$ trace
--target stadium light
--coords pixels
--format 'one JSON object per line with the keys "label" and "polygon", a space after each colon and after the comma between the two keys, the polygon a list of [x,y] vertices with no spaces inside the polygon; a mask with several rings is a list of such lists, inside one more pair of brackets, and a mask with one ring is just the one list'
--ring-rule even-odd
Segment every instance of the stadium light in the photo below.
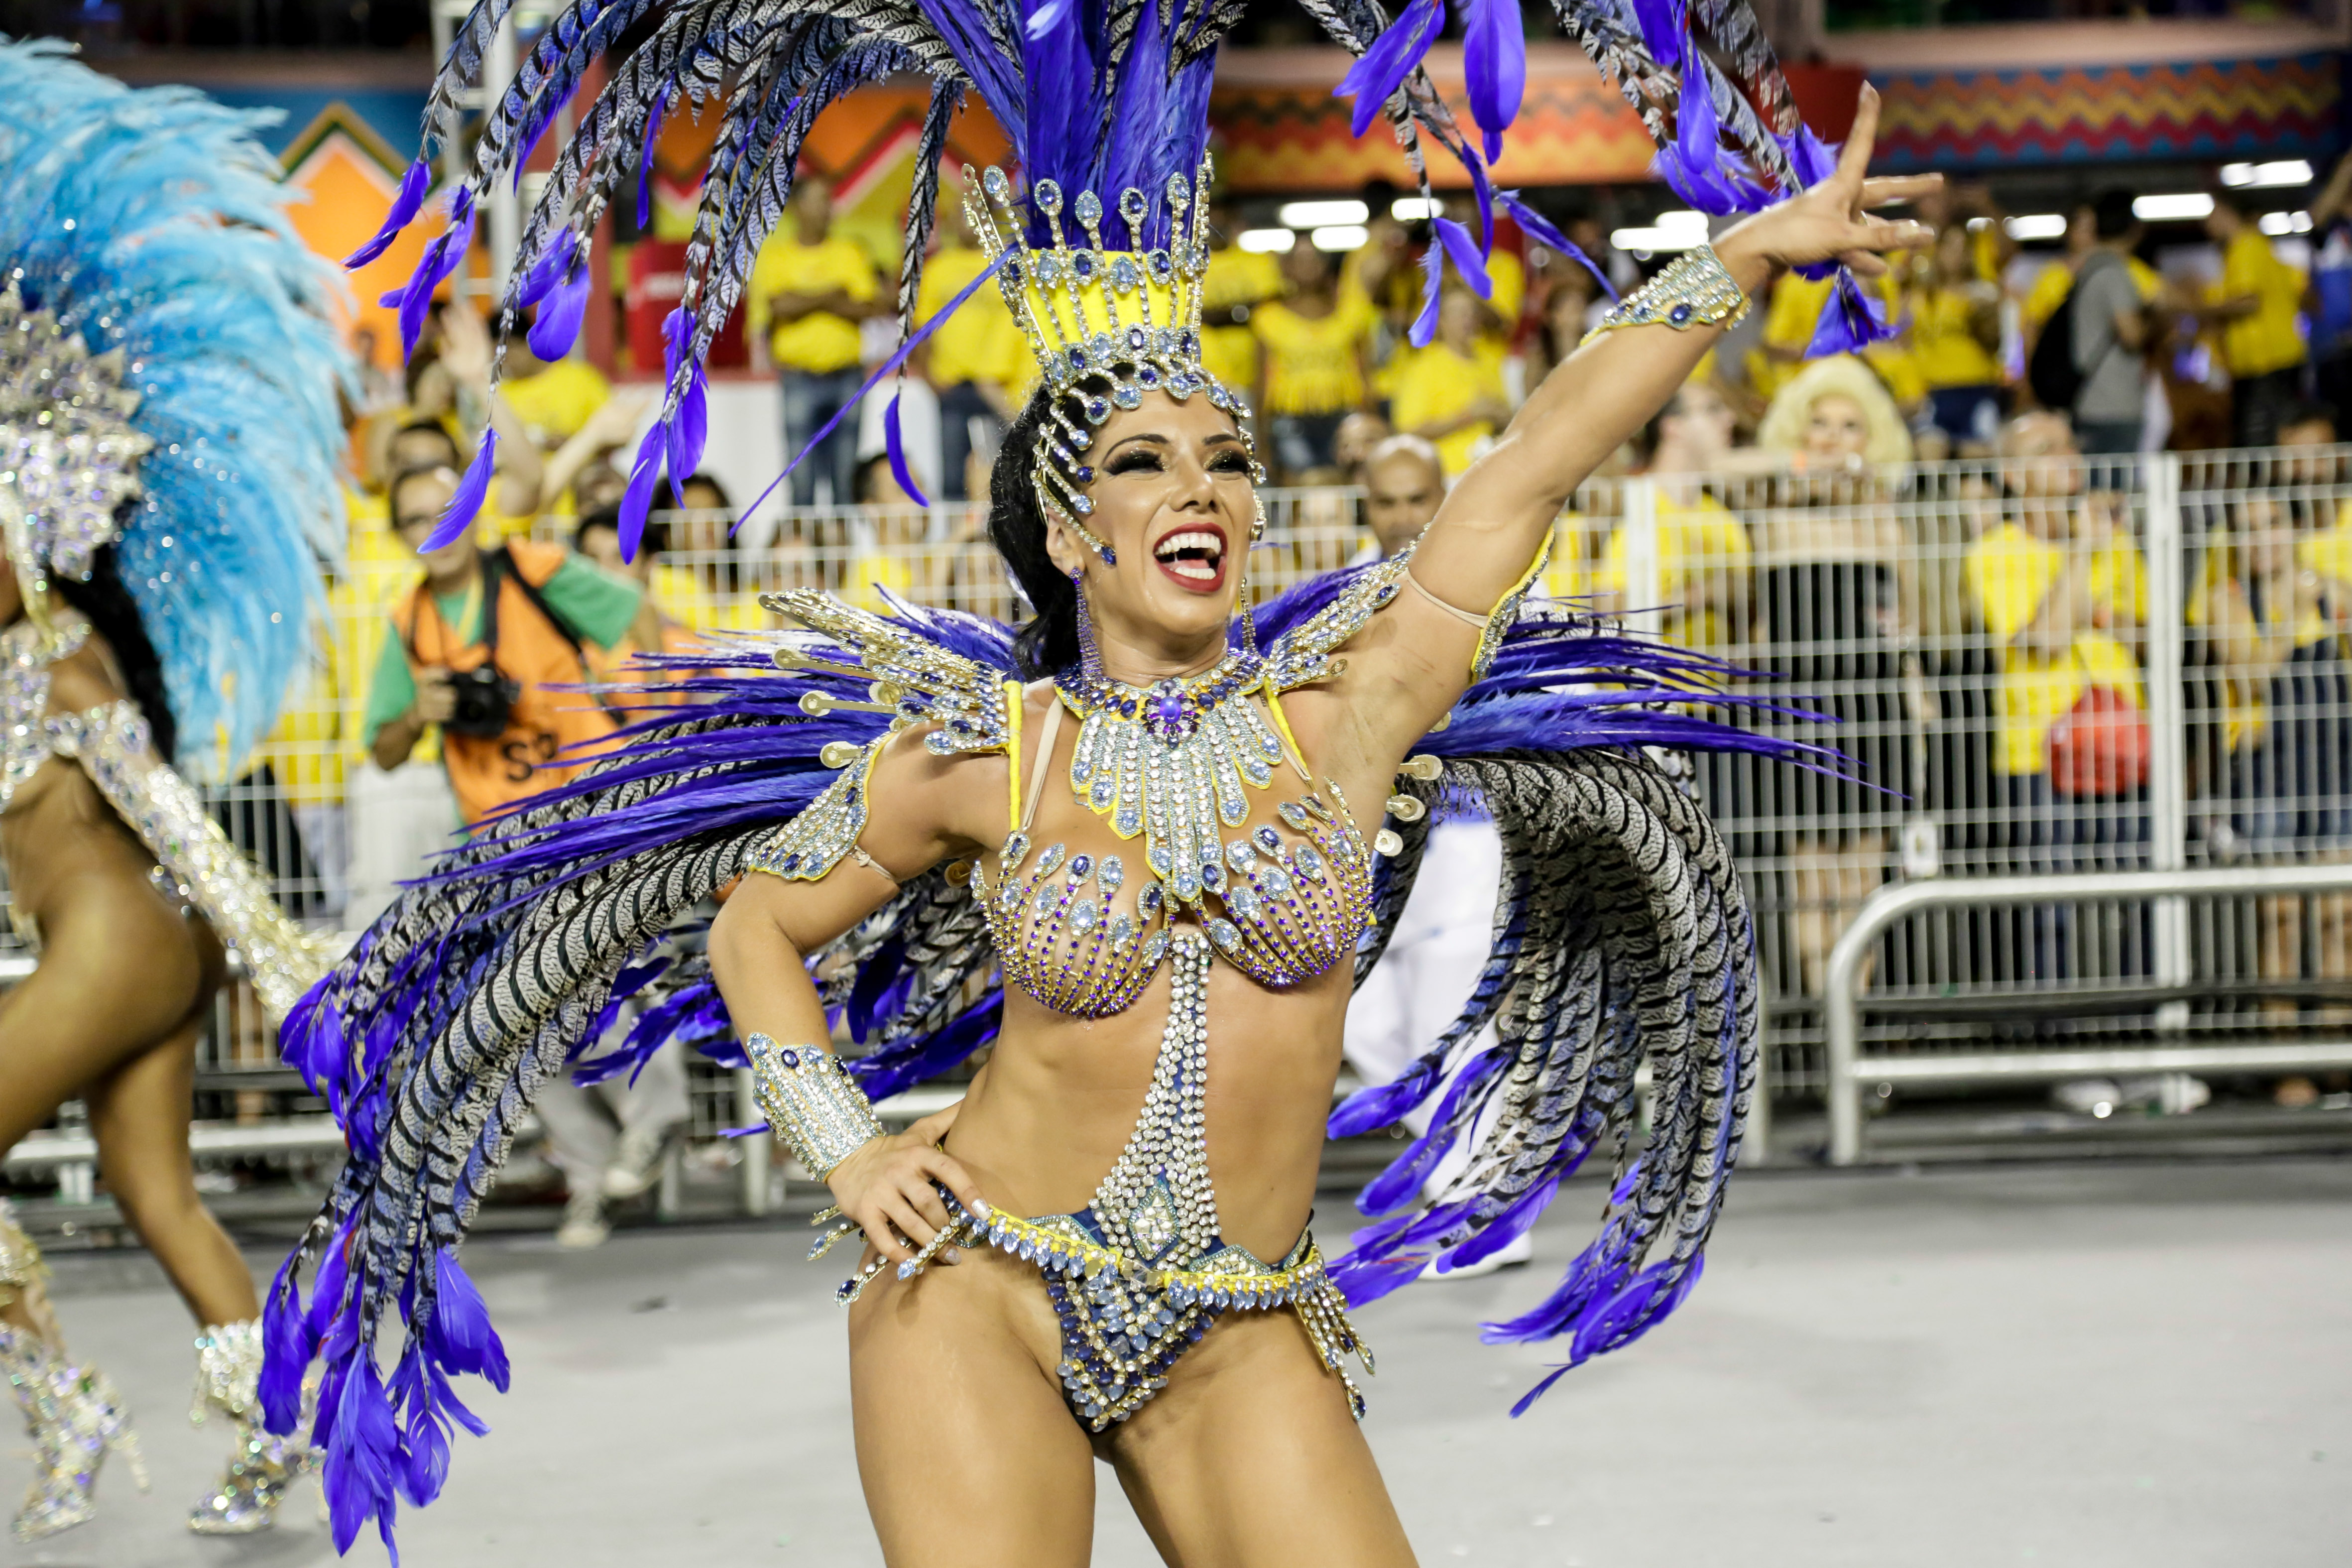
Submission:
{"label": "stadium light", "polygon": [[2133,202],[2133,213],[2137,219],[2149,222],[2200,220],[2210,215],[2214,207],[2213,198],[2205,193],[2180,193],[2137,196]]}
{"label": "stadium light", "polygon": [[2313,223],[2307,211],[2279,211],[2263,215],[2258,220],[2258,227],[2263,235],[2274,237],[2312,232]]}
{"label": "stadium light", "polygon": [[1706,215],[1687,209],[1662,213],[1647,226],[1622,228],[1612,232],[1611,245],[1622,250],[1653,253],[1688,250],[1707,243],[1709,224]]}
{"label": "stadium light", "polygon": [[2314,177],[2314,168],[2306,160],[2294,159],[2258,163],[2240,163],[2222,165],[2221,179],[2227,187],[2251,189],[2292,187],[2310,184]]}
{"label": "stadium light", "polygon": [[2009,237],[2021,242],[2060,238],[2064,236],[2068,224],[2068,218],[2063,214],[2037,214],[2009,216],[2004,221],[2004,227]]}
{"label": "stadium light", "polygon": [[1285,254],[1292,249],[1297,240],[1296,232],[1286,227],[1244,230],[1237,237],[1236,244],[1245,252]]}
{"label": "stadium light", "polygon": [[1294,201],[1284,205],[1278,210],[1277,216],[1280,223],[1293,229],[1309,229],[1327,226],[1361,225],[1368,221],[1370,210],[1361,200]]}
{"label": "stadium light", "polygon": [[1391,202],[1391,216],[1394,220],[1406,223],[1423,221],[1440,216],[1441,204],[1433,199],[1417,196],[1397,197]]}
{"label": "stadium light", "polygon": [[1352,252],[1369,242],[1369,230],[1360,225],[1336,225],[1318,227],[1311,232],[1310,240],[1316,249],[1328,253]]}

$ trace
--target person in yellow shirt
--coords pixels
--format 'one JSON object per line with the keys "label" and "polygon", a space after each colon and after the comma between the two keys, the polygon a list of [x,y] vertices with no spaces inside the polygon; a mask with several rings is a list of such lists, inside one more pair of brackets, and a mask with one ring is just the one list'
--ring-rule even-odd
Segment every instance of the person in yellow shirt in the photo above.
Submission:
{"label": "person in yellow shirt", "polygon": [[2000,289],[1977,275],[1974,237],[1964,226],[1942,229],[1925,278],[1907,293],[1913,355],[1927,390],[1933,425],[1953,449],[1965,458],[1989,455],[2000,423],[2002,374],[1997,355],[2000,339]]}
{"label": "person in yellow shirt", "polygon": [[1221,383],[1234,388],[1255,387],[1258,383],[1259,350],[1251,320],[1257,308],[1281,296],[1284,285],[1277,256],[1244,250],[1235,243],[1242,222],[1240,209],[1228,198],[1219,197],[1211,206],[1211,255],[1202,288],[1202,363]]}
{"label": "person in yellow shirt", "polygon": [[[2076,849],[2134,844],[2142,837],[2145,809],[2132,805],[2057,798],[2048,776],[2052,731],[2095,688],[2113,689],[2144,710],[2146,700],[2132,642],[2145,612],[2144,572],[2125,524],[2097,495],[2084,496],[2084,466],[2064,417],[2038,410],[2011,421],[2001,435],[2006,499],[2003,520],[1969,546],[1962,563],[1970,605],[1998,655],[1991,768],[2005,794],[2027,869],[2053,869],[2078,863]],[[2051,952],[2040,952],[2036,963],[2055,963]]]}
{"label": "person in yellow shirt", "polygon": [[1527,273],[1520,258],[1498,247],[1486,258],[1486,266],[1491,290],[1482,303],[1486,333],[1507,348],[1515,341],[1527,300]]}
{"label": "person in yellow shirt", "polygon": [[518,331],[509,338],[500,384],[501,393],[537,447],[551,450],[576,434],[612,396],[612,384],[603,374],[576,353],[552,363],[539,359],[530,350],[527,334]]}
{"label": "person in yellow shirt", "polygon": [[[1000,437],[1013,411],[1002,376],[1009,356],[1029,358],[1000,290],[992,284],[975,290],[928,339],[928,376],[939,396],[942,468],[940,489],[944,499],[961,500],[971,496],[968,473],[975,426]],[[960,201],[942,202],[942,246],[925,261],[918,294],[916,324],[926,324],[987,268],[986,258],[975,246],[969,217]]]}
{"label": "person in yellow shirt", "polygon": [[1752,542],[1744,522],[1700,483],[1700,476],[1715,470],[1732,445],[1736,412],[1714,382],[1693,377],[1634,441],[1635,454],[1653,480],[1654,581],[1629,582],[1638,542],[1622,524],[1611,533],[1591,585],[1601,607],[1615,610],[1663,608],[1662,636],[1676,645],[1718,654],[1746,638]]}
{"label": "person in yellow shirt", "polygon": [[[781,377],[784,443],[789,456],[797,457],[819,429],[849,404],[862,384],[859,322],[887,311],[874,262],[853,240],[833,233],[831,182],[812,172],[803,174],[793,187],[789,225],[781,226],[763,245],[753,265],[749,289],[748,329]],[[834,505],[848,504],[855,486],[857,422],[845,418],[793,471],[789,483],[793,506],[814,505],[820,477],[827,481]]]}
{"label": "person in yellow shirt", "polygon": [[1259,346],[1256,409],[1268,423],[1275,462],[1286,484],[1318,484],[1339,482],[1334,439],[1344,418],[1369,405],[1369,344],[1375,321],[1370,304],[1361,295],[1339,287],[1329,258],[1310,245],[1298,243],[1281,260],[1286,296],[1256,307],[1250,326]]}
{"label": "person in yellow shirt", "polygon": [[[1833,279],[1810,280],[1792,271],[1783,274],[1772,286],[1760,348],[1750,352],[1747,365],[1751,385],[1759,396],[1769,400],[1803,368],[1807,353],[1833,286]],[[1928,390],[1907,342],[1901,336],[1866,345],[1860,355],[1884,384],[1906,417],[1924,405]],[[1878,278],[1858,279],[1863,289],[1881,304],[1892,320],[1900,314],[1902,300],[1894,271]]]}
{"label": "person in yellow shirt", "polygon": [[2224,363],[2231,377],[2233,441],[2240,447],[2267,447],[2276,440],[2283,416],[2296,404],[2306,352],[2297,322],[2305,288],[2305,273],[2277,258],[2269,240],[2249,218],[2237,192],[2221,193],[2205,222],[2208,234],[2223,250],[2223,271],[2199,309],[2200,319],[2220,329]]}
{"label": "person in yellow shirt", "polygon": [[1399,432],[1414,434],[1435,444],[1449,477],[1463,472],[1497,429],[1508,422],[1511,413],[1502,375],[1503,354],[1498,344],[1479,336],[1482,303],[1465,288],[1453,287],[1441,299],[1437,336],[1424,348],[1403,350],[1397,358],[1391,418]]}

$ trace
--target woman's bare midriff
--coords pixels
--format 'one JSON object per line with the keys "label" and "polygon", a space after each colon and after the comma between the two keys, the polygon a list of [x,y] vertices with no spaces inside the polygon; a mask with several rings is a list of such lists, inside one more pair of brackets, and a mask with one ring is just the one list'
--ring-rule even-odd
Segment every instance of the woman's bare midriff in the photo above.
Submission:
{"label": "woman's bare midriff", "polygon": [[[1169,977],[1164,972],[1132,1008],[1095,1021],[1053,1013],[1015,991],[1008,999],[1005,1029],[954,1123],[946,1146],[971,1172],[988,1200],[1023,1216],[1076,1212],[1089,1201],[1136,1128],[1168,1014]],[[1270,992],[1223,963],[1213,968],[1208,996],[1207,1152],[1223,1239],[1275,1262],[1294,1244],[1309,1215],[1340,1055],[1340,1039],[1349,979],[1344,965],[1292,992]]]}

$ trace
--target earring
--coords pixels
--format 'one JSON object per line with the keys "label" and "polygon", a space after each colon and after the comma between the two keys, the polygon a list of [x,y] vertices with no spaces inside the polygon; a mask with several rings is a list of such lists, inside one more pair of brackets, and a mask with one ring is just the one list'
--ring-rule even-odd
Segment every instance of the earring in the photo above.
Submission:
{"label": "earring", "polygon": [[1244,564],[1239,582],[1239,607],[1242,623],[1244,651],[1253,658],[1258,654],[1258,643],[1255,625],[1247,571]]}
{"label": "earring", "polygon": [[1068,574],[1076,600],[1076,636],[1079,647],[1082,675],[1089,680],[1100,680],[1103,672],[1085,589],[1083,569],[1074,569]]}

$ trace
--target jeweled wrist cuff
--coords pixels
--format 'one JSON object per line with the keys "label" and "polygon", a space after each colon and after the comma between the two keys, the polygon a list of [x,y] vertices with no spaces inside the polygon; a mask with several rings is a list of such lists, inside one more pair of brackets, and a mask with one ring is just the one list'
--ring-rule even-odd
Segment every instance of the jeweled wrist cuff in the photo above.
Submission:
{"label": "jeweled wrist cuff", "polygon": [[1653,324],[1679,328],[1735,324],[1746,315],[1750,301],[1711,247],[1703,246],[1683,253],[1649,282],[1609,309],[1584,339],[1587,342],[1610,331]]}
{"label": "jeweled wrist cuff", "polygon": [[830,1052],[815,1047],[781,1047],[766,1034],[753,1033],[745,1043],[752,1068],[756,1095],[773,1129],[813,1177],[823,1180],[851,1152],[884,1132],[868,1097]]}

